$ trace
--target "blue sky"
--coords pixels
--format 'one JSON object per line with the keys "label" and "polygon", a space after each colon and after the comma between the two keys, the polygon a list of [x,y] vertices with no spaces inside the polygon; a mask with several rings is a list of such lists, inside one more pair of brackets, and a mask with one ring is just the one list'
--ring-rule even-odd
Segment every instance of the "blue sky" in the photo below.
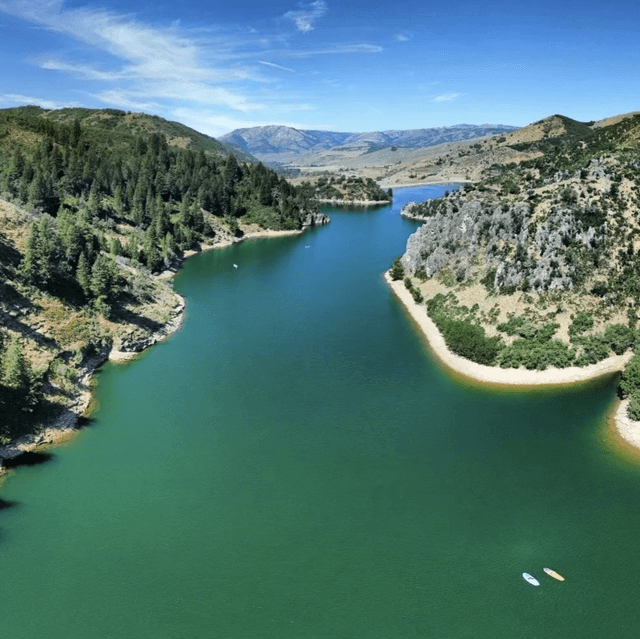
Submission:
{"label": "blue sky", "polygon": [[227,0],[223,2],[116,0],[0,0],[0,108],[35,103],[47,108],[78,106],[144,111],[184,123],[216,137],[237,128],[281,123],[299,128],[356,131],[421,128],[459,124],[501,123],[522,126],[557,112],[585,122],[640,109],[640,4],[635,0],[611,0],[607,3],[569,0],[485,3],[453,0],[447,2],[319,0],[308,2]]}

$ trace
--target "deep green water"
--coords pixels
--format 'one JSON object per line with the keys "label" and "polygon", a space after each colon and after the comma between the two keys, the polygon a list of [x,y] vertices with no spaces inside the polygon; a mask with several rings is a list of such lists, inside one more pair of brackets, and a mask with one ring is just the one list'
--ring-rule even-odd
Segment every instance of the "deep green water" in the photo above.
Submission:
{"label": "deep green water", "polygon": [[[13,639],[164,638],[276,639],[533,638],[638,637],[640,617],[640,472],[607,444],[604,417],[615,395],[615,379],[568,391],[500,392],[459,385],[434,366],[410,323],[380,278],[417,225],[398,216],[402,202],[437,195],[443,188],[397,190],[393,207],[357,212],[330,210],[331,225],[294,237],[256,241],[189,259],[174,286],[189,302],[185,324],[177,334],[130,365],[106,365],[100,376],[95,421],[45,464],[18,469],[2,489],[2,498],[14,505],[0,512],[0,625],[2,636]],[[542,574],[543,565],[553,567],[568,578],[560,584]],[[543,582],[537,589],[522,581],[524,570]]]}

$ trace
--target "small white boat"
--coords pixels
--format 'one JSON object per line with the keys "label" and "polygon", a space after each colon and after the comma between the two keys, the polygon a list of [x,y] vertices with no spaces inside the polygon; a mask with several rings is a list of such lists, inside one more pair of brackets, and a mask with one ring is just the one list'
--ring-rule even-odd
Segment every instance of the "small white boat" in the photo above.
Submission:
{"label": "small white boat", "polygon": [[559,581],[563,581],[566,579],[565,578],[554,570],[549,568],[543,568],[543,569],[546,574]]}
{"label": "small white boat", "polygon": [[233,267],[237,269],[238,267],[238,265],[237,264],[233,264]]}
{"label": "small white boat", "polygon": [[539,586],[540,582],[535,578],[526,572],[522,574],[523,578],[530,584],[535,586]]}

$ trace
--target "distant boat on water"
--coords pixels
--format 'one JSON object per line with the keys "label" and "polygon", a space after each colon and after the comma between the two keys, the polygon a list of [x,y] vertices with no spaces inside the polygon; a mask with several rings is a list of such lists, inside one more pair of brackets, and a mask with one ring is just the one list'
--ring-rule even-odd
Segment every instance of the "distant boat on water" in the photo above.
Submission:
{"label": "distant boat on water", "polygon": [[543,568],[543,569],[546,574],[559,581],[563,581],[566,579],[565,578],[554,570],[549,568]]}
{"label": "distant boat on water", "polygon": [[238,265],[237,264],[233,264],[233,267],[237,269],[238,267]]}
{"label": "distant boat on water", "polygon": [[540,582],[535,578],[526,572],[522,574],[523,578],[530,584],[534,586],[539,586]]}

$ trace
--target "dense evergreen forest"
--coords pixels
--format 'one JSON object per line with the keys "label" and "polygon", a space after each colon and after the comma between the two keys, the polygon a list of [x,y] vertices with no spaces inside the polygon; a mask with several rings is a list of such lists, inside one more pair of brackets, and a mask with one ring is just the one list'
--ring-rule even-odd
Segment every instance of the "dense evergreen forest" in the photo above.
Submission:
{"label": "dense evergreen forest", "polygon": [[[214,140],[191,131],[195,148],[190,148],[182,126],[171,135],[143,128],[152,116],[130,118],[136,126],[127,127],[127,114],[117,111],[47,112],[35,107],[0,110],[0,197],[18,207],[19,218],[4,218],[4,228],[0,229],[0,281],[3,327],[0,331],[0,409],[6,416],[18,407],[22,413],[40,405],[43,384],[52,377],[53,356],[63,348],[79,348],[76,344],[114,338],[103,325],[90,334],[87,325],[97,326],[96,315],[121,326],[131,322],[130,308],[150,296],[138,274],[150,275],[178,265],[184,251],[243,233],[241,227],[251,224],[267,229],[300,230],[319,210],[307,191],[289,184],[283,177],[259,163],[240,163]],[[9,309],[36,319],[39,310],[57,305],[61,316],[80,313],[68,336],[57,333],[54,340],[42,340],[32,349],[49,352],[40,368],[31,364],[39,355],[26,356],[33,332],[9,315]],[[16,428],[0,423],[0,438]],[[63,371],[73,384],[73,362]],[[85,352],[74,355],[76,364],[83,359]],[[5,330],[10,323],[18,330]]]}
{"label": "dense evergreen forest", "polygon": [[77,118],[69,125],[16,110],[0,112],[0,194],[36,213],[44,213],[29,229],[21,271],[28,282],[43,287],[61,285],[63,280],[76,280],[86,297],[107,298],[114,277],[105,250],[114,257],[121,255],[142,263],[153,273],[168,265],[176,254],[212,237],[214,230],[205,221],[205,215],[211,215],[225,222],[232,233],[237,234],[239,219],[273,229],[301,229],[307,213],[315,207],[303,193],[263,165],[239,164],[233,154],[221,161],[204,152],[170,147],[162,134],[154,133],[149,136],[113,134],[94,128],[83,128]]}

